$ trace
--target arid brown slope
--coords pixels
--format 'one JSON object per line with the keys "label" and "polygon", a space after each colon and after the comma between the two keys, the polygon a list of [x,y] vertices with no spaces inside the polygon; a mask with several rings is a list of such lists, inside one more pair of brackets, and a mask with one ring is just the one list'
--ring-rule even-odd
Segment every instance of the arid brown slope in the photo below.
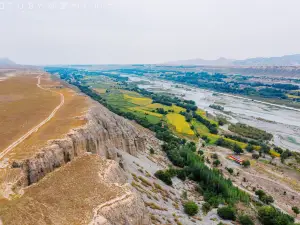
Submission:
{"label": "arid brown slope", "polygon": [[29,74],[19,73],[15,76],[0,82],[0,139],[1,137],[0,146],[0,151],[2,151],[11,143],[20,137],[37,124],[45,119],[49,114],[60,102],[60,95],[38,88],[36,84],[37,82],[36,74]]}
{"label": "arid brown slope", "polygon": [[4,224],[12,224],[16,225],[21,224],[88,224],[148,224],[148,219],[144,205],[141,199],[125,184],[126,178],[116,162],[109,160],[104,160],[96,155],[89,154],[78,158],[53,172],[49,174],[39,182],[27,188],[23,196],[16,196],[14,200],[0,203],[0,218]]}
{"label": "arid brown slope", "polygon": [[[50,107],[41,120],[27,115],[28,119],[32,119],[32,126],[27,126],[20,135],[31,134],[19,144],[8,152],[1,158],[0,165],[0,224],[40,224],[101,224],[105,225],[114,224],[128,224],[132,225],[143,224],[150,224],[147,211],[140,197],[126,183],[126,178],[118,163],[122,165],[122,157],[116,153],[120,150],[136,156],[138,151],[145,151],[149,146],[152,135],[138,129],[130,122],[116,115],[98,103],[75,91],[57,79],[50,78],[49,74],[38,72],[22,76],[18,75],[8,79],[21,78],[27,81],[31,79],[30,88],[37,87],[47,93],[57,97],[58,101]],[[15,143],[21,138],[15,137],[9,144]],[[45,106],[38,103],[28,101],[35,106]],[[103,158],[115,159],[117,162],[101,159],[99,155]],[[40,77],[40,87],[36,85],[39,79],[36,77]],[[19,108],[15,114],[21,116]],[[35,97],[42,102],[38,97],[40,93],[36,93]],[[96,155],[86,155],[88,151]],[[13,131],[17,131],[18,125],[11,122],[17,128]],[[30,104],[27,108],[30,113]],[[53,109],[55,113],[52,118]],[[17,109],[19,105],[15,103]],[[59,107],[58,111],[54,110]]]}
{"label": "arid brown slope", "polygon": [[[53,81],[50,77],[44,75],[40,85],[50,91],[64,94],[64,103],[60,109],[57,112],[53,118],[39,129],[38,132],[34,133],[28,138],[19,145],[12,151],[6,156],[11,160],[20,160],[25,159],[32,156],[38,150],[42,147],[46,145],[48,140],[58,139],[61,138],[68,133],[72,129],[84,125],[86,122],[83,117],[85,113],[88,109],[89,104],[87,98],[77,93],[73,90],[69,88],[57,81]],[[50,114],[54,107],[53,107],[45,118]]]}

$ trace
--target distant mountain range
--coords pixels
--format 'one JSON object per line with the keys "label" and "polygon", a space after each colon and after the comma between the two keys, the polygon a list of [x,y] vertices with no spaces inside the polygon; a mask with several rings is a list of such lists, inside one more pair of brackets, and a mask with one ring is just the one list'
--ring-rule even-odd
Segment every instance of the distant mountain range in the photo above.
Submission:
{"label": "distant mountain range", "polygon": [[231,59],[221,58],[214,60],[194,59],[186,60],[182,60],[170,62],[165,63],[165,64],[170,65],[191,65],[212,66],[300,66],[300,54],[296,54],[294,55],[287,55],[279,57],[272,57],[266,58],[268,57],[249,58],[244,60],[235,60]]}
{"label": "distant mountain range", "polygon": [[0,66],[3,67],[7,67],[5,66],[11,67],[9,66],[14,66],[17,64],[11,60],[7,58],[0,58]]}
{"label": "distant mountain range", "polygon": [[165,64],[174,65],[199,65],[214,66],[219,65],[217,66],[222,66],[231,65],[235,60],[228,59],[221,57],[221,58],[214,60],[207,60],[198,58],[198,59],[181,60],[179,61],[168,62]]}

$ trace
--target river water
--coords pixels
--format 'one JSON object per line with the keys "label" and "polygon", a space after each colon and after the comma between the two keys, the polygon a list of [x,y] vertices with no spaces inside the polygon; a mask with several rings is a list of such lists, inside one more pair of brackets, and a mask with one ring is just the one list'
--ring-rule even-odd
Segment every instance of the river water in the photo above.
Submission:
{"label": "river water", "polygon": [[224,107],[224,111],[229,111],[228,118],[233,123],[241,122],[264,130],[274,135],[272,143],[283,148],[287,148],[291,150],[300,152],[300,110],[287,107],[274,105],[275,104],[265,103],[231,95],[217,93],[203,89],[197,88],[162,80],[151,79],[144,77],[129,76],[129,80],[135,82],[143,81],[147,84],[138,84],[139,87],[155,92],[167,92],[188,100],[194,100],[198,107],[212,114],[221,114],[220,111],[210,108],[209,105],[214,104],[222,105]]}

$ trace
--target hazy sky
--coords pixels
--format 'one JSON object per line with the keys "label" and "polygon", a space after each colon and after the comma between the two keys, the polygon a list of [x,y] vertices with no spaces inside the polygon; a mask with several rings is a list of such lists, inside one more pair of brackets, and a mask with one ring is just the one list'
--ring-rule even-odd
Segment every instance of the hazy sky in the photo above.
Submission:
{"label": "hazy sky", "polygon": [[92,63],[96,64],[117,63],[157,63],[182,59],[200,58],[211,59],[222,57],[239,59],[258,56],[275,56],[300,53],[300,0],[294,0],[84,0],[31,0],[0,0],[0,57],[8,57],[19,63],[26,64],[62,64],[79,63],[83,64]]}

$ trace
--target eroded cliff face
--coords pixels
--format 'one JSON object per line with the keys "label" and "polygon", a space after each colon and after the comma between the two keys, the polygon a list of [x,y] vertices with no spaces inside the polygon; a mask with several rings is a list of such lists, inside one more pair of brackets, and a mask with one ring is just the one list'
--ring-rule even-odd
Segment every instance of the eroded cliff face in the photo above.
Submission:
{"label": "eroded cliff face", "polygon": [[143,131],[143,129],[139,129],[127,120],[111,112],[103,106],[97,103],[93,102],[92,106],[87,113],[86,118],[88,122],[85,126],[75,130],[73,130],[63,139],[59,140],[49,141],[48,145],[40,150],[34,157],[18,162],[13,162],[13,167],[17,167],[22,169],[23,175],[27,179],[19,179],[28,183],[22,185],[24,186],[29,185],[38,181],[48,173],[70,161],[71,161],[76,157],[80,156],[87,152],[93,153],[109,159],[116,159],[117,157],[116,149],[127,152],[135,157],[138,151],[144,151],[153,139],[155,143],[154,137]]}
{"label": "eroded cliff face", "polygon": [[0,201],[0,224],[16,225],[31,224],[44,225],[49,224],[64,225],[68,224],[115,225],[146,225],[151,224],[148,213],[140,196],[126,183],[127,177],[116,161],[104,159],[98,155],[86,153],[84,155],[76,158],[72,161],[52,172],[48,174],[38,182],[24,189],[24,193],[9,201],[4,202]]}

